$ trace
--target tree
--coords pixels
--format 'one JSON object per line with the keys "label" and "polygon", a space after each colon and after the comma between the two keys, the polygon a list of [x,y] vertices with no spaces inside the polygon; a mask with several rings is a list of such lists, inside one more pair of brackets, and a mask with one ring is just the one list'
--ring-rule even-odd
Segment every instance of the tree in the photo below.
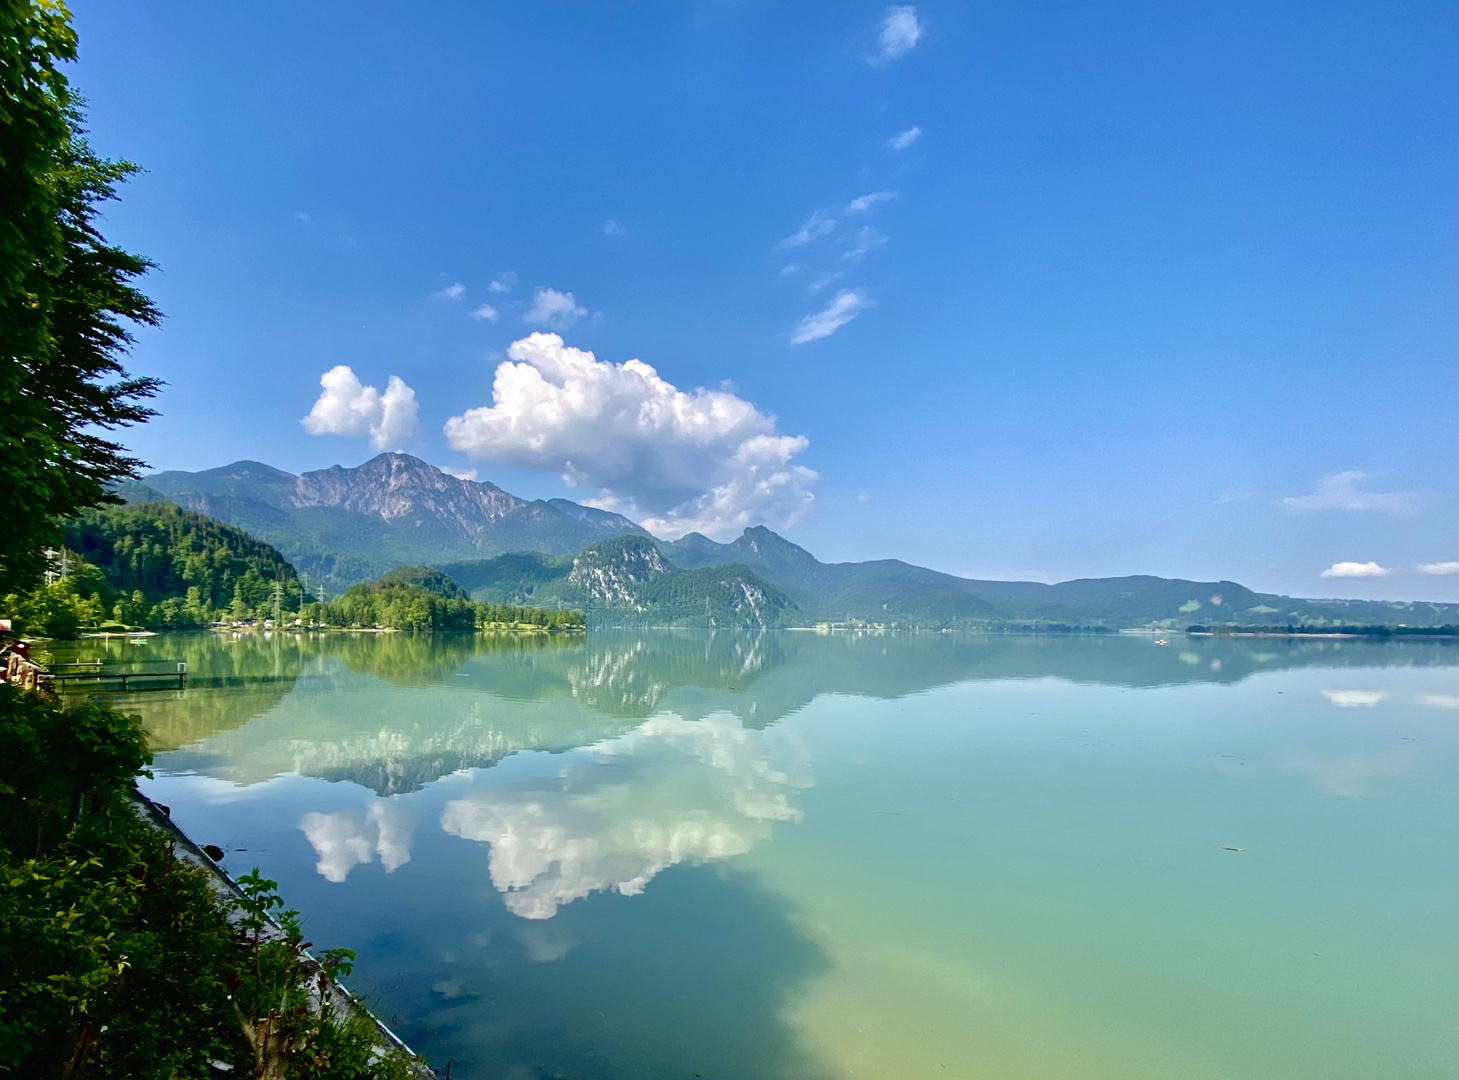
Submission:
{"label": "tree", "polygon": [[132,282],[152,267],[149,261],[108,244],[95,225],[100,208],[137,166],[97,158],[86,141],[79,106],[57,64],[75,59],[76,40],[65,7],[56,0],[0,0],[0,413],[5,422],[0,431],[0,595],[33,586],[44,570],[44,549],[56,541],[55,519],[109,500],[108,485],[139,473],[140,463],[104,433],[147,419],[153,412],[141,403],[160,387],[157,379],[129,377],[121,361],[133,340],[132,325],[156,325],[161,313]]}

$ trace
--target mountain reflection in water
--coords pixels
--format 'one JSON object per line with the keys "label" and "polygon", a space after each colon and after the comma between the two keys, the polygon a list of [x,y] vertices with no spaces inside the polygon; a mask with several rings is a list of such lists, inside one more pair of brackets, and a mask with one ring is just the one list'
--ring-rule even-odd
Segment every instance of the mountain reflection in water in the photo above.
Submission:
{"label": "mountain reflection in water", "polygon": [[[168,767],[203,772],[246,785],[289,772],[360,783],[382,795],[410,791],[458,769],[487,767],[520,750],[567,750],[623,735],[663,709],[689,721],[728,712],[746,727],[765,728],[826,693],[893,699],[968,680],[1041,679],[1134,687],[1238,682],[1255,674],[1303,667],[1442,666],[1459,662],[1457,644],[1344,640],[1174,637],[1168,646],[1142,636],[824,635],[800,632],[601,631],[573,637],[451,634],[161,635],[140,646],[89,644],[75,655],[187,660],[191,679],[186,690],[112,695],[120,706],[142,709],[155,750],[178,752]],[[291,692],[304,679],[312,692],[293,701]]]}

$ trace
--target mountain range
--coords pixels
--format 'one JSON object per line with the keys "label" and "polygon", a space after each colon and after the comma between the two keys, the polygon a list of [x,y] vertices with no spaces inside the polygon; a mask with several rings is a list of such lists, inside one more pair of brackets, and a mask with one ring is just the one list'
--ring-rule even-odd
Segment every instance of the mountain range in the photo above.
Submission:
{"label": "mountain range", "polygon": [[967,579],[894,560],[828,564],[765,527],[751,528],[728,544],[693,533],[673,542],[657,540],[625,517],[560,499],[527,501],[488,483],[458,479],[409,454],[383,453],[356,468],[335,467],[296,475],[248,460],[202,472],[163,472],[118,490],[129,501],[169,501],[237,526],[277,546],[301,571],[334,590],[402,565],[429,564],[443,569],[477,600],[584,609],[594,624],[803,626],[821,623],[861,623],[930,628],[988,627],[1177,628],[1192,624],[1433,626],[1459,624],[1459,604],[1346,600],[1312,600],[1258,593],[1232,581],[1202,582],[1146,576],[1074,580],[1055,584]]}
{"label": "mountain range", "polygon": [[233,525],[273,544],[300,570],[321,585],[336,591],[403,565],[435,564],[525,550],[568,555],[607,537],[649,534],[625,517],[560,499],[528,501],[491,484],[459,479],[411,455],[384,452],[355,468],[334,467],[295,475],[258,462],[244,461],[200,472],[167,471],[119,486],[118,493],[129,502],[167,501]]}

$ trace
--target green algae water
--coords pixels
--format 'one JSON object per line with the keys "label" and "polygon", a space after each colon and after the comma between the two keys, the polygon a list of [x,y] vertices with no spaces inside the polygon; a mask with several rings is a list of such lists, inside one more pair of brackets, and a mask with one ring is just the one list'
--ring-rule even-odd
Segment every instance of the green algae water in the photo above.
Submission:
{"label": "green algae water", "polygon": [[563,641],[465,636],[165,637],[109,649],[130,659],[186,659],[189,687],[116,698],[145,717],[158,757],[148,790],[198,842],[221,845],[235,874],[259,865],[303,916],[311,940],[360,952],[353,985],[413,1047],[461,1078],[966,1078],[970,1080],[1452,1079],[1459,1064],[1459,649],[1448,644],[1123,637],[840,636],[601,632]]}

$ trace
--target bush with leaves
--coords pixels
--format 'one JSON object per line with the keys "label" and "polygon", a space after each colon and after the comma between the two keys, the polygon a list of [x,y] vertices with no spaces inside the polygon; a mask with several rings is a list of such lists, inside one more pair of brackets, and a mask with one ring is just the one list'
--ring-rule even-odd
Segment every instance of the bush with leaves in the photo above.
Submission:
{"label": "bush with leaves", "polygon": [[[270,911],[280,906],[274,884],[253,874],[246,878],[243,902],[222,901],[207,870],[178,860],[169,837],[138,815],[130,798],[132,781],[152,760],[139,721],[96,702],[70,708],[0,683],[0,739],[9,751],[0,760],[0,1075],[51,1077],[201,1078],[211,1076],[210,1059],[233,1065],[235,1075],[296,1080],[391,1080],[411,1074],[403,1054],[385,1052],[369,1017],[355,1010],[342,1011],[333,978],[348,971],[348,951],[325,952],[320,964],[307,959],[295,912],[281,912],[282,933],[264,934]],[[282,1052],[258,1054],[260,1029]]]}

